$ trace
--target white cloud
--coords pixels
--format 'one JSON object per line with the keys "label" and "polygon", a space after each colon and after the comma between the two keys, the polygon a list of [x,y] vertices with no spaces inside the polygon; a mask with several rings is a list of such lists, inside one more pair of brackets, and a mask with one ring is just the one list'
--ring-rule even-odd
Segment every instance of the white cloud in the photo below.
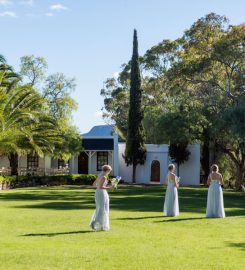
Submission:
{"label": "white cloud", "polygon": [[54,14],[50,12],[46,12],[48,13],[45,13],[45,16],[49,17],[53,17],[54,15]]}
{"label": "white cloud", "polygon": [[0,5],[4,5],[5,6],[13,4],[12,3],[12,1],[8,0],[0,0]]}
{"label": "white cloud", "polygon": [[13,18],[17,17],[16,13],[12,11],[7,11],[0,13],[0,17],[9,17]]}
{"label": "white cloud", "polygon": [[34,0],[24,0],[20,2],[20,4],[28,6],[30,6],[30,7],[34,5]]}
{"label": "white cloud", "polygon": [[59,11],[68,9],[67,8],[67,7],[59,3],[57,4],[51,5],[50,8],[52,10]]}

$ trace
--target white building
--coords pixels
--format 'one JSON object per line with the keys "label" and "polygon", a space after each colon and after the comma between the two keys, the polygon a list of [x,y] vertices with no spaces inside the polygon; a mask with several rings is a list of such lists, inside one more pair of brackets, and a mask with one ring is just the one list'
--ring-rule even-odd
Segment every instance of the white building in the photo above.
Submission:
{"label": "white building", "polygon": [[113,126],[108,125],[94,126],[88,133],[82,134],[82,150],[80,155],[73,157],[72,165],[71,170],[72,173],[87,174],[97,174],[101,172],[102,166],[106,164],[110,164],[112,168],[112,175],[118,175],[119,169],[118,141],[118,136],[113,130]]}
{"label": "white building", "polygon": [[[146,144],[147,153],[146,158],[144,165],[138,165],[136,171],[136,182],[148,184],[151,183],[160,183],[162,184],[166,176],[168,164],[171,163],[168,154],[168,145],[164,144],[159,145],[151,144]],[[181,179],[181,185],[200,185],[200,146],[196,144],[194,145],[190,145],[188,148],[191,153],[188,161],[181,165],[179,170]],[[126,166],[125,162],[122,155],[125,150],[125,143],[119,143],[119,175],[129,183],[132,178],[132,166]]]}
{"label": "white building", "polygon": [[[101,172],[101,167],[105,164],[111,165],[112,169],[112,175],[120,175],[125,182],[131,182],[132,176],[132,166],[126,166],[123,156],[125,149],[125,143],[118,143],[118,136],[114,131],[113,126],[108,125],[94,126],[88,133],[82,134],[82,149],[80,154],[72,157],[69,164],[70,173],[78,174],[97,174]],[[146,144],[147,153],[146,160],[144,165],[138,165],[136,171],[136,182],[148,184],[151,183],[163,183],[165,177],[167,173],[167,167],[170,162],[168,154],[168,145],[164,144],[160,145]],[[181,184],[186,185],[200,185],[200,146],[196,144],[188,146],[191,153],[189,160],[180,166],[180,170]],[[41,158],[36,155],[29,155],[25,156],[19,157],[19,164],[20,172],[25,172],[25,169],[29,170],[38,171],[48,174],[64,166],[64,162],[61,160],[56,160],[47,156]],[[0,157],[0,173],[10,167],[9,161],[7,157]]]}
{"label": "white building", "polygon": [[[113,167],[112,175],[120,175],[125,182],[131,182],[132,176],[132,166],[126,166],[123,156],[126,144],[118,142],[118,135],[113,130],[112,126],[103,125],[94,127],[87,133],[82,135],[83,139],[83,145],[84,151],[77,157],[75,157],[75,163],[78,166],[71,172],[76,173],[86,173],[99,174],[102,164],[109,164]],[[139,183],[143,183],[147,184],[152,183],[163,183],[164,180],[167,173],[167,167],[170,162],[168,154],[168,145],[164,144],[160,145],[146,144],[147,153],[146,160],[144,165],[138,165],[136,171],[136,181]],[[200,185],[200,146],[196,144],[188,146],[191,153],[189,160],[180,166],[180,170],[181,184],[186,185]]]}

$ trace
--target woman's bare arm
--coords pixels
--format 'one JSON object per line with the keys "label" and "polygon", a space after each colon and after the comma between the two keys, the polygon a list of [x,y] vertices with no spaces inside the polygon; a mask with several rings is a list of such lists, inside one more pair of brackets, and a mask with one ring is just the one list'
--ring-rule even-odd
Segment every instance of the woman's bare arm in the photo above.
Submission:
{"label": "woman's bare arm", "polygon": [[95,187],[96,187],[96,185],[98,181],[98,176],[94,182],[93,182],[92,186]]}
{"label": "woman's bare arm", "polygon": [[211,179],[209,174],[207,181],[207,185],[210,185]]}
{"label": "woman's bare arm", "polygon": [[101,187],[99,188],[106,190],[112,189],[114,187],[110,186],[104,186],[104,184],[106,180],[106,179],[104,176],[101,180]]}
{"label": "woman's bare arm", "polygon": [[222,187],[224,184],[223,178],[221,174],[220,175],[220,183]]}
{"label": "woman's bare arm", "polygon": [[178,189],[179,185],[179,184],[176,179],[177,177],[178,176],[174,176],[174,181],[175,187],[177,187]]}

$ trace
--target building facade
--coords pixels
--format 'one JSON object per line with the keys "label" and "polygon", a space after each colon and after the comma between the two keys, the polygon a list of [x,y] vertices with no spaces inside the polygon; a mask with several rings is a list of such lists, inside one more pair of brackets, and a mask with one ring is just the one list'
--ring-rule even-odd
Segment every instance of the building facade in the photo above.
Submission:
{"label": "building facade", "polygon": [[[94,127],[87,133],[82,135],[83,141],[83,150],[80,154],[74,158],[76,166],[74,168],[73,173],[88,173],[97,174],[101,172],[101,166],[105,164],[110,164],[113,170],[111,175],[120,175],[125,182],[131,182],[132,176],[132,166],[127,166],[123,157],[125,151],[126,143],[118,143],[118,135],[113,130],[113,126],[103,125]],[[136,175],[136,182],[147,184],[154,183],[163,184],[163,182],[167,173],[167,168],[170,161],[168,153],[168,144],[163,144],[159,145],[153,144],[146,144],[147,154],[145,164],[137,166]],[[200,144],[189,145],[190,156],[189,160],[180,166],[181,185],[200,185]]]}
{"label": "building facade", "polygon": [[[112,172],[111,174],[115,176],[120,175],[125,182],[131,182],[132,176],[132,166],[126,166],[123,156],[126,144],[118,142],[118,135],[114,130],[113,126],[109,125],[100,125],[92,128],[88,133],[82,134],[82,142],[81,151],[78,155],[74,155],[66,165],[63,160],[58,160],[48,156],[41,158],[36,155],[19,156],[18,166],[20,175],[24,175],[28,173],[47,174],[63,173],[84,174],[99,174],[103,165],[108,164],[112,167]],[[136,182],[146,184],[155,183],[162,184],[167,173],[167,168],[170,161],[168,153],[168,145],[164,144],[159,145],[153,144],[146,144],[147,153],[144,165],[138,165],[136,171]],[[191,153],[188,161],[180,166],[181,185],[200,185],[200,145],[196,144],[188,147]],[[10,170],[10,164],[7,157],[0,157],[0,174],[7,174]]]}

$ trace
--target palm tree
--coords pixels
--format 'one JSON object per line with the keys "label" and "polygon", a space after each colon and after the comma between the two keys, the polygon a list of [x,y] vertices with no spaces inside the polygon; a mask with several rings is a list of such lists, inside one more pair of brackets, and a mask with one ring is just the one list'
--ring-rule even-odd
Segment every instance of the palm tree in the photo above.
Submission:
{"label": "palm tree", "polygon": [[48,115],[45,109],[45,101],[37,92],[33,90],[31,86],[22,86],[12,82],[9,85],[6,76],[7,72],[6,71],[0,71],[0,155],[8,155],[10,161],[12,174],[17,174],[18,162],[18,155],[22,155],[31,152],[35,152],[41,157],[46,153],[53,153],[55,143],[59,142],[61,138],[57,129],[55,121],[53,121],[50,115]]}
{"label": "palm tree", "polygon": [[62,125],[50,112],[47,100],[43,97],[29,85],[21,85],[20,82],[21,79],[6,62],[3,56],[0,55],[0,155],[6,155],[9,157],[11,169],[11,174],[17,175],[18,171],[18,156],[30,153],[35,153],[42,157],[46,154],[49,154],[57,157],[68,158],[72,152],[75,153],[79,151],[81,143],[79,134],[76,129],[69,128],[69,125]]}

